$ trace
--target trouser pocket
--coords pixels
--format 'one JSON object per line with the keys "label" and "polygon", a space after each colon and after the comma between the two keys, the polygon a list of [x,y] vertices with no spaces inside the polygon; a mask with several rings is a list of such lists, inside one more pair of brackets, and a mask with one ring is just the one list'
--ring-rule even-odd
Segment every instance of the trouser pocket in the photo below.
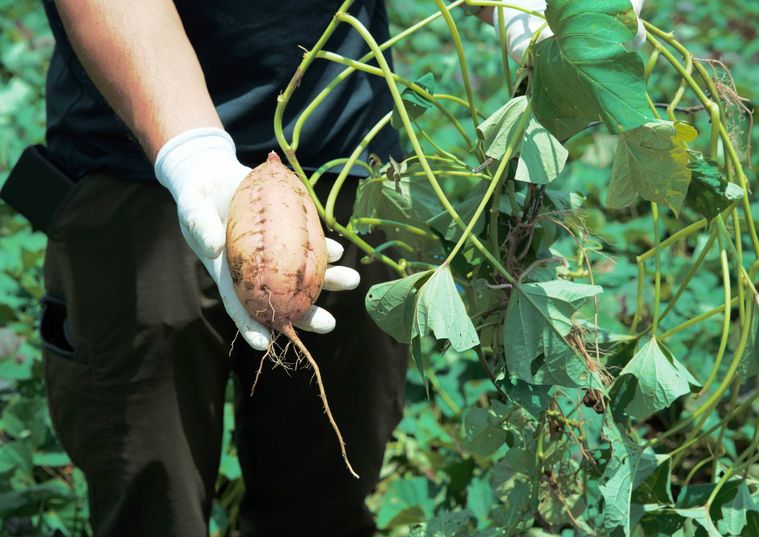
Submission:
{"label": "trouser pocket", "polygon": [[72,337],[70,329],[66,304],[63,300],[47,294],[41,301],[42,309],[40,324],[40,336],[42,344],[44,348],[66,359],[79,362],[86,363],[76,352],[75,344]]}

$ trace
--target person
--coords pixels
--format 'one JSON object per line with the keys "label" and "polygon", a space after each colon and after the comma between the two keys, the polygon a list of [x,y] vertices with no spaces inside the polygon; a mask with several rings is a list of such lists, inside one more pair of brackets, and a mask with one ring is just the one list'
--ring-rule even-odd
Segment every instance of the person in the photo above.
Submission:
{"label": "person", "polygon": [[[385,445],[402,414],[407,351],[373,325],[363,308],[363,297],[371,284],[393,277],[379,263],[361,266],[356,248],[329,241],[330,261],[345,264],[329,268],[324,288],[344,293],[325,293],[299,326],[305,343],[319,362],[332,410],[345,438],[350,459],[361,478],[353,479],[344,467],[339,448],[308,373],[266,366],[252,398],[248,392],[271,333],[247,315],[234,294],[223,254],[225,211],[237,183],[277,145],[272,127],[277,94],[286,86],[302,57],[298,47],[315,44],[340,2],[200,0],[136,0],[127,3],[102,0],[45,0],[45,8],[56,42],[47,78],[47,143],[50,156],[78,182],[53,215],[45,258],[45,296],[41,327],[45,378],[52,423],[62,445],[87,478],[91,524],[95,536],[206,536],[221,452],[226,386],[231,375],[235,385],[235,438],[246,491],[238,510],[242,536],[370,536],[376,528],[364,500],[379,479]],[[358,72],[334,89],[304,128],[297,157],[307,170],[350,153],[370,127],[393,106],[383,79]],[[299,112],[343,67],[319,61],[306,71],[283,123],[289,133]],[[382,0],[359,0],[350,9],[381,43],[389,36],[386,9]],[[356,59],[367,50],[359,35],[342,24],[325,48]],[[523,42],[543,21],[508,9],[503,12],[511,43]],[[367,150],[384,157],[401,155],[396,132],[384,129]],[[350,214],[350,199],[341,199],[337,218],[344,223]],[[238,332],[248,345],[231,345]],[[491,10],[483,10],[479,17],[490,21]],[[322,197],[329,181],[318,183]]]}
{"label": "person", "polygon": [[[252,397],[251,384],[271,335],[245,312],[233,292],[223,253],[225,209],[239,181],[272,150],[278,149],[272,126],[277,94],[287,85],[307,46],[315,44],[340,2],[143,0],[124,3],[101,0],[44,2],[56,43],[47,78],[47,144],[50,155],[77,182],[53,216],[45,259],[45,306],[41,324],[45,377],[52,423],[62,445],[88,480],[91,525],[96,536],[206,536],[221,453],[226,384],[231,374],[235,383],[235,441],[246,489],[238,512],[243,536],[371,536],[375,527],[364,500],[378,480],[386,442],[401,416],[408,351],[381,332],[366,314],[362,301],[370,285],[393,277],[380,264],[361,265],[356,247],[346,246],[342,266],[329,267],[324,287],[341,293],[325,292],[300,325],[304,342],[319,362],[332,411],[346,441],[348,455],[360,478],[348,474],[310,372],[266,365]],[[305,127],[297,157],[309,169],[350,153],[369,128],[393,106],[382,79],[358,73],[335,90]],[[343,67],[318,61],[302,80],[284,125],[290,131],[299,111]],[[350,9],[380,41],[389,37],[383,1],[363,0]],[[358,58],[367,49],[359,36],[343,25],[327,43],[327,49]],[[397,133],[386,129],[368,149],[384,157],[399,153]],[[341,199],[337,218],[346,223],[351,207],[350,199]],[[329,242],[330,263],[340,258],[342,246]],[[241,339],[229,351],[238,329]]]}

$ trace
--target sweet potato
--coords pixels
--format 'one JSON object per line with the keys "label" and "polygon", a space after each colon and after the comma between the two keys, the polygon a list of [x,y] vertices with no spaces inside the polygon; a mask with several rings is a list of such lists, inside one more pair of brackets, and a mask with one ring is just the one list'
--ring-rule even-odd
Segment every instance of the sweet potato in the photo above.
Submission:
{"label": "sweet potato", "polygon": [[229,207],[226,235],[226,255],[236,294],[250,315],[264,325],[285,335],[302,353],[313,368],[326,413],[337,435],[344,460],[351,473],[358,477],[348,461],[342,436],[330,410],[318,365],[295,331],[293,323],[302,317],[315,302],[323,285],[328,257],[325,239],[316,208],[305,186],[297,176],[283,165],[275,152],[270,152],[266,162],[253,169],[237,188]]}

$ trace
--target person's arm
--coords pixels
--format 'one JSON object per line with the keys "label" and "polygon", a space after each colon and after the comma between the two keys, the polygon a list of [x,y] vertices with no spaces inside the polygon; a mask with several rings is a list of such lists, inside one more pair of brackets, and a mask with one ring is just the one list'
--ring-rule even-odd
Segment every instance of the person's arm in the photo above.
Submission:
{"label": "person's arm", "polygon": [[189,41],[173,2],[169,0],[55,0],[67,34],[77,56],[103,96],[138,139],[149,158],[153,161],[161,147],[169,140],[180,133],[199,127],[223,127],[207,90],[203,73],[194,50]]}
{"label": "person's arm", "polygon": [[[224,129],[209,94],[201,67],[172,0],[56,0],[64,27],[79,59],[101,93],[138,139],[149,158],[153,161],[157,179],[169,191],[176,202],[181,231],[188,244],[201,260],[217,284],[227,312],[237,326],[243,338],[254,348],[264,350],[270,343],[270,331],[247,313],[235,293],[223,249],[225,244],[225,224],[229,203],[238,185],[251,169],[238,162],[234,141]],[[325,273],[324,290],[352,290],[359,284],[359,274],[351,268],[330,265]],[[330,332],[336,324],[332,314],[319,307],[313,306],[302,319],[295,323],[299,328],[319,333]],[[342,253],[342,246],[328,238],[329,263],[337,261]]]}

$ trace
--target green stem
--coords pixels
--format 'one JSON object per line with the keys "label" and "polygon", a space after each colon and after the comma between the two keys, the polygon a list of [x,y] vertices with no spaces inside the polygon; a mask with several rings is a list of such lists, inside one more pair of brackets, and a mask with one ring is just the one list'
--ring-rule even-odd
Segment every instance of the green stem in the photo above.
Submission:
{"label": "green stem", "polygon": [[[682,442],[679,446],[667,454],[672,457],[684,453],[691,447],[710,435],[724,424],[729,422],[745,410],[750,409],[752,404],[759,396],[759,391],[754,391],[739,406],[734,408],[729,412],[725,416],[720,422],[703,431],[699,431],[697,436]],[[650,441],[647,445],[653,445]]]}
{"label": "green stem", "polygon": [[[709,413],[719,401],[724,393],[733,381],[736,373],[741,362],[746,348],[751,330],[751,323],[745,323],[741,328],[741,332],[740,339],[729,367],[722,381],[715,392],[689,416],[684,419],[674,426],[660,434],[646,443],[647,446],[655,445],[664,439],[669,437],[683,429],[690,423],[701,416],[706,419]],[[753,302],[749,302],[750,306],[749,312],[753,310]]]}
{"label": "green stem", "polygon": [[[419,160],[420,164],[426,173],[429,182],[438,199],[456,224],[462,229],[466,229],[466,225],[461,218],[444,193],[431,168],[423,152],[394,80],[387,61],[380,52],[377,44],[372,35],[360,21],[353,16],[342,13],[337,13],[336,18],[349,24],[357,31],[375,54],[377,61],[385,76],[386,81],[407,134],[410,142]],[[515,283],[515,279],[476,237],[470,235],[470,239],[474,245],[509,283]]]}
{"label": "green stem", "polygon": [[[338,85],[352,74],[356,69],[352,67],[348,67],[334,78],[309,104],[301,113],[296,122],[293,133],[293,145],[296,149],[304,123],[311,114],[331,92]],[[386,50],[396,43],[407,37],[425,26],[440,17],[441,13],[437,12],[429,16],[397,34],[383,43],[380,47],[382,51]],[[359,62],[366,62],[374,57],[374,52],[369,52],[357,60]],[[457,0],[449,5],[447,9],[453,9],[463,3],[463,0]],[[318,53],[324,45],[320,42],[310,52]],[[347,7],[343,10],[344,5],[338,10],[338,14],[347,11]],[[289,96],[287,96],[285,102],[289,101]]]}
{"label": "green stem", "polygon": [[505,177],[504,173],[512,157],[519,147],[531,113],[531,107],[529,103],[528,104],[520,117],[505,152],[500,161],[494,176],[490,183],[486,192],[461,236],[454,247],[449,254],[445,263],[450,263],[455,257],[468,238],[483,212],[495,190]]}
{"label": "green stem", "polygon": [[[436,143],[425,131],[420,128],[420,133],[425,140],[439,153],[451,159],[455,162],[463,167],[467,167],[466,163],[451,153],[445,150]],[[470,175],[473,175],[470,170]]]}
{"label": "green stem", "polygon": [[[678,231],[660,243],[660,249],[664,249],[704,228],[708,223],[706,219],[702,219]],[[656,254],[657,248],[653,247],[637,257],[637,261],[640,263],[645,261]]]}
{"label": "green stem", "polygon": [[[349,158],[337,158],[327,162],[314,171],[308,179],[312,186],[315,186],[319,178],[333,168],[345,165]],[[363,167],[371,175],[373,172],[372,168],[366,163],[364,161],[358,160],[353,163]]]}
{"label": "green stem", "polygon": [[[438,101],[442,99],[450,100],[466,104],[466,102],[461,99],[446,95],[431,94],[421,86],[412,81],[393,73],[392,76],[398,82],[409,88],[429,102],[434,106],[443,114],[462,136],[466,143],[467,147],[471,147],[473,142],[469,135],[459,121]],[[327,51],[318,51],[317,56],[322,59],[349,66],[354,70],[359,70],[377,76],[384,78],[384,73],[380,68]],[[315,108],[321,101],[316,97],[309,105],[309,107],[303,113],[310,112],[311,107]],[[294,139],[296,133],[294,130]]]}
{"label": "green stem", "polygon": [[442,400],[456,416],[460,415],[462,410],[460,406],[456,404],[447,392],[442,386],[435,372],[431,367],[426,372],[427,378],[429,379],[431,384]]}
{"label": "green stem", "polygon": [[756,452],[759,441],[759,416],[754,425],[754,434],[751,442],[731,466],[727,468],[724,474],[712,491],[705,505],[705,509],[708,511],[713,503],[719,492],[729,478],[741,472],[744,467],[743,461],[751,458]]}
{"label": "green stem", "polygon": [[493,252],[500,252],[499,231],[500,201],[504,183],[503,181],[499,181],[493,195],[493,201],[490,210],[490,220],[488,230],[490,241],[490,247]]}
{"label": "green stem", "polygon": [[[660,334],[659,339],[664,340],[715,315],[725,312],[726,309],[724,304],[713,308],[674,327],[667,331]],[[738,298],[734,297],[729,304],[730,307],[737,305]]]}
{"label": "green stem", "polygon": [[425,237],[434,240],[439,240],[439,237],[433,233],[427,230],[414,225],[399,221],[378,218],[370,217],[359,217],[357,218],[352,218],[349,225],[352,227],[358,225],[378,226],[391,227],[404,230],[413,234]]}
{"label": "green stem", "polygon": [[380,131],[389,123],[392,113],[388,111],[364,137],[350,155],[343,168],[334,182],[330,190],[325,207],[325,221],[328,227],[332,228],[336,222],[334,215],[334,209],[339,192],[349,175],[348,175],[354,164],[359,158],[367,146]]}
{"label": "green stem", "polygon": [[638,269],[637,278],[636,305],[636,310],[631,323],[630,330],[630,334],[635,334],[644,308],[644,290],[645,270],[643,262],[637,264]]}
{"label": "green stem", "polygon": [[[715,379],[719,370],[726,349],[730,327],[731,297],[731,283],[726,251],[724,245],[724,234],[721,230],[718,234],[718,238],[720,250],[720,262],[723,280],[724,298],[724,313],[720,344],[714,365],[700,392],[701,395],[705,394]],[[722,223],[721,216],[717,215],[717,219],[718,223]]]}
{"label": "green stem", "polygon": [[506,33],[503,7],[499,7],[495,8],[498,12],[499,17],[498,18],[499,24],[497,29],[501,51],[502,65],[504,73],[507,89],[509,95],[513,94],[513,84],[511,77],[508,50],[508,37]]}
{"label": "green stem", "polygon": [[653,313],[652,332],[652,336],[656,337],[659,319],[661,290],[661,273],[660,256],[661,250],[659,232],[659,218],[658,205],[652,201],[651,206],[654,232],[655,252],[655,273],[654,296]]}
{"label": "green stem", "polygon": [[[680,83],[674,97],[668,106],[666,110],[668,118],[672,121],[676,121],[675,109],[684,96],[685,90],[688,82],[684,79],[681,79]],[[693,60],[691,55],[686,56],[686,63],[685,68],[687,73],[692,74],[693,68]]]}
{"label": "green stem", "polygon": [[[655,36],[660,38],[672,46],[685,57],[692,56],[671,34],[664,32],[646,21],[642,21],[647,29],[647,41],[660,52],[688,83],[691,89],[702,104],[709,111],[713,122],[716,118],[719,126],[719,135],[730,160],[733,164],[738,175],[739,185],[747,193],[749,192],[748,183],[740,160],[724,125],[719,119],[719,105],[709,99],[687,70],[674,56],[670,51],[665,48]],[[754,223],[747,194],[742,200],[744,211],[748,225],[753,247],[756,255],[759,256],[759,239]],[[696,63],[696,69],[705,80],[711,79],[700,64]],[[713,96],[718,97],[716,89],[710,81],[709,84]],[[714,149],[714,143],[712,139],[712,149]]]}
{"label": "green stem", "polygon": [[716,228],[713,228],[706,243],[696,260],[691,266],[688,272],[680,284],[676,292],[671,299],[661,316],[660,320],[666,317],[667,314],[672,310],[683,293],[687,288],[689,282],[703,263],[716,238]]}
{"label": "green stem", "polygon": [[470,80],[466,58],[458,29],[454,21],[443,0],[434,0],[447,25],[457,53],[465,91],[474,128],[476,129],[478,124],[478,115]]}
{"label": "green stem", "polygon": [[495,0],[464,0],[464,4],[472,6],[508,8],[520,11],[540,18],[545,19],[544,13],[528,9],[521,5]]}

